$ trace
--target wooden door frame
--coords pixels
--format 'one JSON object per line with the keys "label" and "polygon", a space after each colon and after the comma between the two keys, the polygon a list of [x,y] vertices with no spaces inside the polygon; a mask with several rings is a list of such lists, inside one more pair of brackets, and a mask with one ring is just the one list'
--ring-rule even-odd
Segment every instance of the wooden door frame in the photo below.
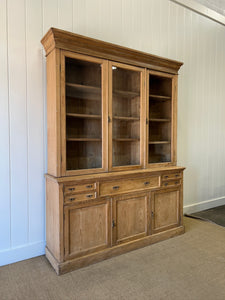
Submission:
{"label": "wooden door frame", "polygon": [[[60,61],[61,69],[61,167],[61,176],[67,176],[96,173],[104,172],[108,171],[108,129],[107,125],[108,115],[108,61],[101,59],[85,55],[74,53],[69,51],[61,50],[61,63]],[[65,89],[66,91],[65,84],[65,58],[67,57],[81,60],[100,64],[102,67],[101,83],[102,85],[102,100],[101,98],[102,110],[102,167],[100,168],[87,169],[77,170],[66,170],[66,96]]]}
{"label": "wooden door frame", "polygon": [[[108,142],[108,151],[109,149],[108,155],[109,171],[115,171],[130,170],[139,169],[144,167],[144,138],[145,134],[143,124],[144,124],[145,114],[144,107],[145,109],[145,82],[146,78],[145,73],[145,69],[140,67],[135,66],[122,63],[115,62],[113,61],[109,61],[108,70],[108,78],[109,82],[108,87],[108,112],[109,118],[108,131],[109,135]],[[113,84],[112,80],[112,68],[113,66],[129,70],[140,72],[140,164],[138,165],[119,166],[113,167],[112,164],[112,125],[113,121],[112,110],[112,88]]]}
{"label": "wooden door frame", "polygon": [[[177,162],[177,87],[178,75],[171,74],[158,71],[151,70],[147,70],[146,75],[146,144],[145,148],[146,154],[146,167],[148,168],[157,167],[175,166]],[[149,137],[149,77],[150,75],[154,75],[167,78],[171,78],[172,80],[172,84],[171,105],[171,161],[166,163],[148,163],[149,149],[148,145]]]}

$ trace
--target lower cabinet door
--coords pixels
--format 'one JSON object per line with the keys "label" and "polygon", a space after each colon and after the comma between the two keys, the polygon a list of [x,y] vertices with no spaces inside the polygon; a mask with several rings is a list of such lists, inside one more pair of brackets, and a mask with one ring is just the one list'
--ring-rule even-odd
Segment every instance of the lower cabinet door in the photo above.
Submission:
{"label": "lower cabinet door", "polygon": [[180,222],[180,189],[175,188],[171,188],[171,189],[162,190],[154,192],[151,193],[151,199],[150,197],[151,205],[151,222],[152,234],[157,233],[163,231],[179,226]]}
{"label": "lower cabinet door", "polygon": [[148,194],[143,194],[139,195],[135,193],[128,196],[124,196],[116,197],[112,199],[113,206],[112,233],[112,239],[114,245],[118,244],[132,240],[138,239],[147,235],[149,227],[149,215],[148,211],[149,203],[149,198]]}
{"label": "lower cabinet door", "polygon": [[65,206],[64,209],[65,216],[64,225],[64,232],[65,254],[65,259],[68,259],[81,256],[97,251],[101,250],[111,245],[111,222],[110,205],[110,201],[104,200],[99,200],[92,204],[71,206]]}

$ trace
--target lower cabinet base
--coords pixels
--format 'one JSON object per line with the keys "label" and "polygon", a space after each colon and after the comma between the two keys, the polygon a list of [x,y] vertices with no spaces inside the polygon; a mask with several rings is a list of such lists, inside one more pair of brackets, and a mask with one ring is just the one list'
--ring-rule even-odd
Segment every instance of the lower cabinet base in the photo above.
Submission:
{"label": "lower cabinet base", "polygon": [[118,245],[111,248],[104,249],[104,250],[73,259],[60,263],[56,260],[47,247],[46,246],[45,252],[46,250],[46,256],[52,266],[55,270],[58,275],[64,274],[70,271],[84,267],[89,265],[127,252],[153,244],[166,239],[171,238],[184,233],[184,226],[180,226],[175,228],[162,232],[142,238],[137,240],[128,242],[124,244]]}

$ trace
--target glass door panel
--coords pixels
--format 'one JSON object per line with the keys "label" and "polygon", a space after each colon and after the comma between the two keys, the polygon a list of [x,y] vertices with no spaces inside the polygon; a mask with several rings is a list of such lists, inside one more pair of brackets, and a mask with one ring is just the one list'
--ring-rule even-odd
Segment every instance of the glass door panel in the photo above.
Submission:
{"label": "glass door panel", "polygon": [[112,167],[140,165],[140,108],[141,86],[141,72],[134,70],[131,68],[127,69],[113,65],[112,68]]}
{"label": "glass door panel", "polygon": [[149,73],[149,113],[148,111],[149,118],[148,122],[149,126],[148,131],[149,135],[148,140],[148,163],[158,163],[171,162],[171,150],[172,112],[172,78],[153,74]]}
{"label": "glass door panel", "polygon": [[101,64],[93,62],[67,57],[65,59],[66,110],[66,170],[73,170],[102,168],[102,71]]}

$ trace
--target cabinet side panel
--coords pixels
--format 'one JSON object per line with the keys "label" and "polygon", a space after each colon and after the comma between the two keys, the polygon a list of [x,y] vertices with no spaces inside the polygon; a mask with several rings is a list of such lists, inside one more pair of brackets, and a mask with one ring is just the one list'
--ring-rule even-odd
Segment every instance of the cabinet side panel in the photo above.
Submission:
{"label": "cabinet side panel", "polygon": [[61,157],[60,150],[60,89],[59,78],[58,78],[60,74],[59,70],[60,66],[60,61],[59,50],[56,49],[50,53],[47,57],[47,124],[48,146],[48,174],[55,176],[60,176],[60,155]]}
{"label": "cabinet side panel", "polygon": [[48,249],[59,262],[60,260],[60,240],[61,242],[60,236],[61,232],[60,227],[60,218],[61,220],[60,213],[60,192],[58,184],[48,179],[46,179],[46,244]]}

